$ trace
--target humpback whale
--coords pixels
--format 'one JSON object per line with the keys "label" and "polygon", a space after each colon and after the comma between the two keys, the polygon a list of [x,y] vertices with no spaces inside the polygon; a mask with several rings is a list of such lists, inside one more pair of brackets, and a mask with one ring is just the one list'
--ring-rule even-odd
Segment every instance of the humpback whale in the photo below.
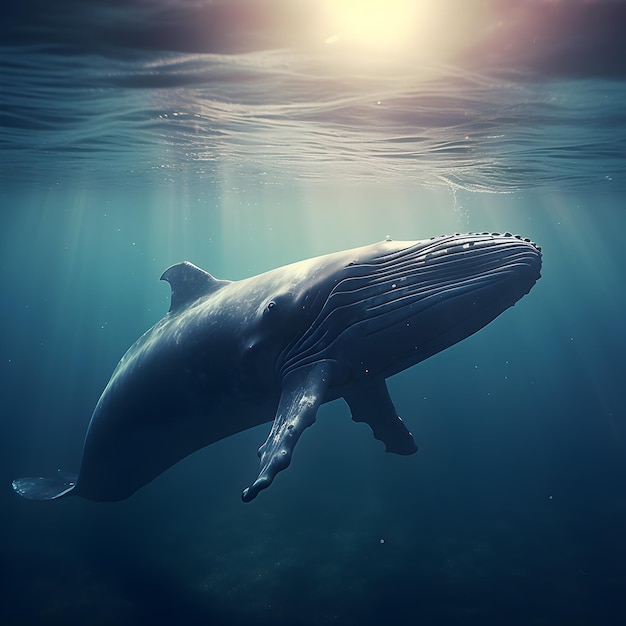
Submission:
{"label": "humpback whale", "polygon": [[541,275],[541,248],[529,239],[507,233],[470,233],[439,236],[420,241],[385,241],[302,261],[239,281],[220,280],[187,261],[172,266],[160,277],[171,286],[171,305],[166,315],[134,343],[121,359],[97,403],[89,423],[78,474],[14,479],[12,486],[19,495],[32,500],[52,500],[74,494],[95,501],[117,501],[128,497],[183,458],[215,441],[273,420],[269,435],[259,449],[260,467],[257,478],[242,492],[243,501],[250,501],[290,464],[295,445],[305,429],[313,424],[321,404],[343,397],[355,421],[367,423],[389,452],[407,456],[418,450],[412,436],[393,406],[385,380],[475,333],[528,293]]}

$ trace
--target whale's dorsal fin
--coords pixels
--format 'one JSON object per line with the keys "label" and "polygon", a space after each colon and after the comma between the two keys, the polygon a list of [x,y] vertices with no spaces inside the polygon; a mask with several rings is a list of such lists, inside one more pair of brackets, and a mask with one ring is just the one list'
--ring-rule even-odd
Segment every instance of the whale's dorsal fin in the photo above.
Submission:
{"label": "whale's dorsal fin", "polygon": [[168,268],[162,275],[160,279],[169,282],[171,289],[171,301],[169,312],[176,312],[203,296],[207,295],[220,288],[228,284],[231,281],[221,280],[217,279],[207,272],[189,262],[185,261]]}

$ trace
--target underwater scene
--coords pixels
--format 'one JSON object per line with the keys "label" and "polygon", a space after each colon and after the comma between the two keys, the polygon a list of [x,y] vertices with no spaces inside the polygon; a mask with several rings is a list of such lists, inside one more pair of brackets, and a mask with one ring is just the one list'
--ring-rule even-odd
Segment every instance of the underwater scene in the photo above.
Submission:
{"label": "underwater scene", "polygon": [[625,201],[626,197],[626,3],[613,0],[91,0],[23,0],[6,9],[0,27],[0,575],[0,622],[3,626],[210,625],[289,626],[403,624],[442,626],[616,626],[626,623],[626,323]]}

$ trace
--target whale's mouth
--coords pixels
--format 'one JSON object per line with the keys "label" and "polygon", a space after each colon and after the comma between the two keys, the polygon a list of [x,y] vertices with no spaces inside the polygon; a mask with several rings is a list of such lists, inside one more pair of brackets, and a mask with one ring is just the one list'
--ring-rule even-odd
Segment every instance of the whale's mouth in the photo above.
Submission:
{"label": "whale's mouth", "polygon": [[309,328],[286,347],[279,360],[281,377],[296,368],[321,359],[335,358],[343,352],[343,340],[352,344],[379,335],[378,341],[409,342],[408,350],[431,343],[438,348],[423,349],[425,358],[475,332],[525,295],[540,277],[541,249],[531,240],[505,233],[470,233],[438,237],[418,242],[390,242],[387,250],[378,256],[357,261],[346,266],[340,278],[334,285]]}

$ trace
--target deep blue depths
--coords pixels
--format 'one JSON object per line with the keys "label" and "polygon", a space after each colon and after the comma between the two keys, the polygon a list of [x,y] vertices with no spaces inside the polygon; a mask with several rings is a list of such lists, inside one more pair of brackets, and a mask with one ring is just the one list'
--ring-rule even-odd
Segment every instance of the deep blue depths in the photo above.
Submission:
{"label": "deep blue depths", "polygon": [[[52,17],[34,1],[41,12],[6,19],[1,61],[0,194],[0,395],[3,407],[0,420],[0,621],[4,624],[378,624],[391,621],[443,625],[618,625],[626,621],[626,415],[623,407],[626,285],[623,254],[626,128],[623,111],[624,88],[610,27],[622,6],[606,2],[582,37],[575,11],[557,49],[546,46],[542,64],[519,41],[510,68],[443,68],[419,76],[403,68],[371,68],[368,75],[330,66],[317,53],[286,50],[292,39],[278,37],[279,2],[257,3],[257,18],[238,19],[227,11],[219,18],[242,29],[218,29],[200,46],[163,6],[139,32],[134,21],[94,3],[82,13],[65,1]],[[365,425],[352,423],[342,402],[324,406],[314,427],[305,432],[289,469],[251,505],[240,502],[240,491],[257,473],[256,451],[270,424],[222,441],[186,459],[125,502],[101,505],[74,499],[45,504],[22,501],[9,489],[12,477],[77,468],[90,412],[122,353],[168,309],[169,288],[157,278],[171,264],[186,258],[222,278],[239,279],[288,262],[391,237],[407,240],[463,230],[510,230],[535,239],[544,249],[543,277],[529,295],[476,336],[389,380],[392,397],[421,449],[407,459],[385,454]],[[82,18],[95,25],[92,37],[75,26]]]}

